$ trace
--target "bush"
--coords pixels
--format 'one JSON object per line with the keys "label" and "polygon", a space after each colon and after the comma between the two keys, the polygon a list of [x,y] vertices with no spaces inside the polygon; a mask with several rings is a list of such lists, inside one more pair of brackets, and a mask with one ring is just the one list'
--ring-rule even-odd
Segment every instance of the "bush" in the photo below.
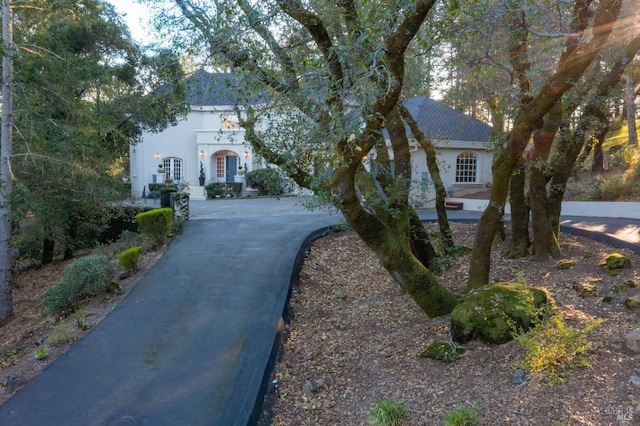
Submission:
{"label": "bush", "polygon": [[374,426],[398,426],[402,424],[407,412],[406,407],[400,402],[392,400],[385,400],[377,403],[368,409],[367,416],[368,424]]}
{"label": "bush", "polygon": [[115,269],[107,257],[101,254],[95,254],[78,259],[65,268],[63,279],[50,288],[43,296],[45,306],[47,307],[52,314],[63,314],[67,312],[77,304],[80,300],[89,296],[93,296],[104,293],[108,288],[115,273]]}
{"label": "bush", "polygon": [[271,168],[264,168],[251,171],[246,174],[246,179],[247,185],[257,189],[259,195],[278,195],[283,193],[281,185],[282,179],[278,170]]}
{"label": "bush", "polygon": [[564,373],[567,368],[584,367],[589,365],[586,353],[593,345],[587,339],[587,334],[594,329],[601,325],[603,321],[599,319],[587,324],[583,329],[575,329],[565,323],[561,314],[554,314],[526,333],[522,332],[515,335],[515,339],[526,349],[526,354],[521,364],[522,367],[526,368],[533,373],[545,372],[553,385],[560,386],[565,381]]}
{"label": "bush", "polygon": [[178,190],[177,185],[173,184],[159,183],[149,183],[148,185],[150,193],[152,191],[158,191],[158,192],[165,188],[172,188],[176,190],[177,191]]}
{"label": "bush", "polygon": [[167,208],[171,207],[171,197],[172,193],[178,192],[178,189],[172,186],[167,186],[169,187],[163,188],[160,192],[160,206],[163,208]]}
{"label": "bush", "polygon": [[138,214],[136,218],[140,231],[152,239],[155,243],[160,245],[164,244],[172,228],[173,220],[173,211],[169,208],[161,208]]}
{"label": "bush", "polygon": [[474,407],[461,406],[448,412],[444,416],[444,420],[443,424],[446,426],[473,426],[478,425],[480,421],[480,417],[478,413]]}
{"label": "bush", "polygon": [[135,221],[135,216],[139,213],[153,209],[152,207],[144,206],[116,206],[111,208],[110,209],[109,214],[110,218],[107,224],[107,228],[99,235],[99,244],[107,244],[119,240],[121,235],[124,233],[129,232],[138,233],[138,227]]}
{"label": "bush", "polygon": [[238,198],[241,196],[242,188],[242,183],[213,182],[215,183],[206,184],[205,188],[207,195],[207,199],[219,198],[234,197]]}
{"label": "bush", "polygon": [[122,252],[118,255],[118,259],[121,266],[126,270],[131,273],[135,273],[138,269],[138,263],[142,248],[141,246],[137,246],[126,250]]}

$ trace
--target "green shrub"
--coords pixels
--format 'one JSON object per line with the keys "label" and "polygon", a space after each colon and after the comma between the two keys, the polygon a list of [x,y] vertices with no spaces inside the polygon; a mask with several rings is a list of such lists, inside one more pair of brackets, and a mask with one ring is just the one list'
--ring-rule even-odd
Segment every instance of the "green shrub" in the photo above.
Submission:
{"label": "green shrub", "polygon": [[141,232],[149,237],[156,243],[160,245],[164,244],[172,228],[173,220],[173,211],[169,208],[159,208],[161,209],[156,209],[136,215],[136,221]]}
{"label": "green shrub", "polygon": [[618,178],[612,179],[607,179],[600,182],[591,190],[591,198],[593,199],[605,201],[614,201],[628,197],[633,192],[634,184],[634,180],[626,180]]}
{"label": "green shrub", "polygon": [[590,365],[585,354],[593,346],[587,339],[587,334],[594,329],[601,325],[603,321],[599,319],[588,324],[582,329],[577,330],[566,324],[563,319],[561,314],[553,314],[527,332],[514,335],[516,340],[526,349],[526,354],[521,366],[534,373],[545,372],[553,384],[559,387],[564,381],[564,371],[569,368],[578,367],[584,367]]}
{"label": "green shrub", "polygon": [[367,416],[368,424],[374,426],[398,426],[402,424],[407,412],[406,407],[400,402],[392,400],[385,400],[377,403],[370,407],[368,410]]}
{"label": "green shrub", "polygon": [[138,263],[142,248],[141,246],[137,246],[126,250],[122,252],[118,255],[118,260],[120,264],[125,270],[129,272],[134,273],[138,271]]}
{"label": "green shrub", "polygon": [[238,182],[237,183],[225,182],[213,182],[215,183],[210,183],[205,186],[206,193],[208,199],[219,198],[234,197],[238,198],[241,196],[242,188],[242,183]]}
{"label": "green shrub", "polygon": [[104,293],[108,288],[115,273],[115,269],[107,257],[101,254],[96,254],[81,258],[72,263],[65,268],[63,279],[50,288],[43,296],[43,300],[45,305],[52,314],[63,314],[67,312],[77,304],[80,300],[89,296],[93,296]]}
{"label": "green shrub", "polygon": [[246,179],[247,185],[257,189],[259,195],[278,195],[282,193],[282,179],[279,171],[273,168],[264,168],[251,171],[246,174]]}
{"label": "green shrub", "polygon": [[622,167],[627,168],[640,162],[640,148],[626,144],[624,145],[615,147],[618,149],[613,149],[613,146],[610,150],[610,156],[609,163],[610,167]]}
{"label": "green shrub", "polygon": [[173,186],[169,186],[160,190],[160,204],[161,208],[167,208],[171,207],[171,197],[172,193],[178,192],[177,188]]}
{"label": "green shrub", "polygon": [[178,190],[177,185],[173,184],[159,183],[148,183],[149,191],[158,191],[158,192],[165,188],[172,188],[176,190],[177,191]]}
{"label": "green shrub", "polygon": [[62,322],[53,327],[49,340],[53,345],[62,345],[68,343],[72,343],[80,339],[81,335],[80,331],[73,323],[69,322]]}
{"label": "green shrub", "polygon": [[474,407],[461,406],[448,412],[444,416],[444,420],[443,424],[446,426],[474,426],[479,424],[480,418],[478,413]]}

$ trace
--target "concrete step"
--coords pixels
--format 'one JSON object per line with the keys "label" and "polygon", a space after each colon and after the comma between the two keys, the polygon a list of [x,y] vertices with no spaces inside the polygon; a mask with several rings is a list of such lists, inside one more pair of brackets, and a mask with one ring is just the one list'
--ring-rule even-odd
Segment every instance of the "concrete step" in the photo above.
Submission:
{"label": "concrete step", "polygon": [[190,186],[189,188],[190,200],[206,200],[206,194],[205,189],[204,187],[196,186]]}

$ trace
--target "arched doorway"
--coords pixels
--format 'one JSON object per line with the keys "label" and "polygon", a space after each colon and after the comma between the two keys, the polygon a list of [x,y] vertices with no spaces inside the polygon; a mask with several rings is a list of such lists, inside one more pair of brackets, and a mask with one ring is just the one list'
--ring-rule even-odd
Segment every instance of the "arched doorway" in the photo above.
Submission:
{"label": "arched doorway", "polygon": [[227,150],[223,151],[218,151],[214,153],[213,158],[216,181],[221,182],[234,182],[234,178],[238,171],[239,159],[238,154],[232,151]]}

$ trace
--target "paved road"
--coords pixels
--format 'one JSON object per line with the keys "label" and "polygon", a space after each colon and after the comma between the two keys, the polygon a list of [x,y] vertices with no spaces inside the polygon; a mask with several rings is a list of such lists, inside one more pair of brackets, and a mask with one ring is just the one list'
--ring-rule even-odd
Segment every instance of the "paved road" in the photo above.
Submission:
{"label": "paved road", "polygon": [[282,205],[275,200],[250,201],[244,200],[194,203],[194,219],[185,224],[183,234],[175,237],[169,249],[117,308],[81,341],[45,369],[36,379],[0,408],[0,425],[109,425],[132,424],[165,425],[246,425],[250,420],[271,353],[289,287],[295,259],[307,235],[316,230],[339,221],[340,216],[321,212],[308,212],[293,199],[283,199]]}
{"label": "paved road", "polygon": [[[191,220],[185,224],[183,234],[175,237],[169,249],[117,308],[81,341],[45,369],[36,379],[0,408],[0,425],[219,425],[223,426],[252,424],[256,419],[255,404],[259,397],[271,356],[293,271],[302,259],[300,248],[307,244],[315,231],[339,222],[341,215],[321,210],[307,211],[298,198],[197,201],[191,203]],[[640,221],[617,221],[568,218],[563,225],[587,231],[597,225],[598,235],[623,236],[639,235]],[[479,212],[451,212],[450,219],[476,221]],[[420,211],[421,219],[435,219],[434,211]]]}

